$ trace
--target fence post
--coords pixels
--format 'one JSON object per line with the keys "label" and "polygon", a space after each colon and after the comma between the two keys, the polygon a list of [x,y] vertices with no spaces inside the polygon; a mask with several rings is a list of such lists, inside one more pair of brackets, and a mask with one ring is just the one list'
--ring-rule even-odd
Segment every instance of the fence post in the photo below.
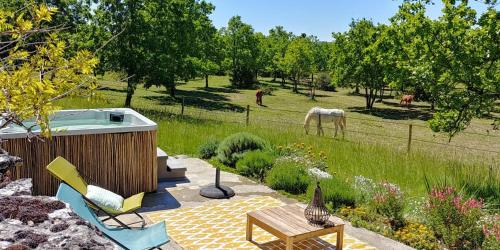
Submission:
{"label": "fence post", "polygon": [[412,135],[413,125],[411,124],[409,124],[408,136],[408,140],[407,151],[409,153],[411,149]]}
{"label": "fence post", "polygon": [[184,111],[185,101],[184,97],[182,97],[181,110],[181,115],[184,115]]}
{"label": "fence post", "polygon": [[321,120],[321,114],[318,114],[318,120],[317,131],[317,135],[320,136],[321,136],[321,135],[323,132]]}
{"label": "fence post", "polygon": [[247,105],[246,112],[246,126],[250,125],[249,124],[250,107],[250,105]]}

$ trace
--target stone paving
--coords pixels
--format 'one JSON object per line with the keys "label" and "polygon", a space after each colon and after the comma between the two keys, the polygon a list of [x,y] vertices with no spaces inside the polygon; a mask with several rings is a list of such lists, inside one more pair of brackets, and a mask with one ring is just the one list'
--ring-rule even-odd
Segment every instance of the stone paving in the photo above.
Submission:
{"label": "stone paving", "polygon": [[[143,207],[140,211],[146,218],[150,217],[149,224],[157,221],[160,215],[170,218],[174,218],[180,215],[182,211],[189,211],[188,208],[195,212],[197,207],[200,209],[214,207],[229,201],[227,200],[212,200],[199,195],[200,188],[211,183],[215,180],[215,168],[205,161],[195,158],[190,158],[186,156],[176,156],[187,167],[186,178],[173,181],[159,183],[158,192],[146,195],[143,202]],[[229,186],[235,190],[236,196],[230,199],[229,202],[236,202],[261,197],[269,197],[281,204],[286,204],[297,203],[297,201],[283,196],[264,185],[252,181],[244,177],[226,172],[221,172],[221,181],[224,185]],[[396,249],[400,250],[412,249],[410,247],[367,230],[359,228],[355,228],[347,224],[345,229],[345,233],[351,236],[348,241],[354,240],[361,248],[374,249],[374,248],[387,250]],[[175,225],[170,225],[167,219],[167,230],[174,240],[161,248],[164,249],[197,249],[187,247],[185,242],[179,239],[177,243],[175,236],[179,233]],[[275,241],[271,241],[266,245],[259,246],[265,250],[280,243]],[[122,216],[125,221],[132,222],[138,220],[133,216]],[[243,229],[245,224],[242,221],[237,223],[242,223]],[[333,248],[324,247],[328,250]]]}

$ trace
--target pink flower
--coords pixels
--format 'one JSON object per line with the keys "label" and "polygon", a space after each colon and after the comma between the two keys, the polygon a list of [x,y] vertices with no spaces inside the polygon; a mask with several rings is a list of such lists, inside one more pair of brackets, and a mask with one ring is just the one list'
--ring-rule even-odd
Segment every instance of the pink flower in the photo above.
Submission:
{"label": "pink flower", "polygon": [[496,240],[500,241],[500,224],[498,224],[495,222],[494,224],[490,226],[491,225],[484,225],[483,228],[483,232],[486,238],[488,238],[492,236],[494,236]]}
{"label": "pink flower", "polygon": [[483,229],[482,227],[483,233],[487,239],[490,235],[490,234],[489,230],[486,225],[483,225]]}
{"label": "pink flower", "polygon": [[446,187],[442,188],[434,188],[431,190],[430,197],[432,199],[436,199],[440,202],[443,202],[450,199],[454,198],[455,196],[456,191],[455,190],[453,187]]}
{"label": "pink flower", "polygon": [[478,200],[471,198],[465,201],[462,201],[462,197],[460,196],[456,196],[455,198],[454,196],[453,202],[454,206],[463,214],[464,214],[474,209],[482,209],[483,205],[483,201],[482,199]]}
{"label": "pink flower", "polygon": [[374,196],[375,201],[378,203],[382,203],[386,202],[387,199],[382,194],[378,193],[377,192]]}

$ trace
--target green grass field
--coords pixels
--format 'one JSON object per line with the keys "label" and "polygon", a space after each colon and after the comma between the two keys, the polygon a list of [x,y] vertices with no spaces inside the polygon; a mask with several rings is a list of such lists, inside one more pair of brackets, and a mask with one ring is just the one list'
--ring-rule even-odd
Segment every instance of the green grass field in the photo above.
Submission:
{"label": "green grass field", "polygon": [[[375,105],[376,109],[371,112],[365,112],[363,97],[351,94],[349,90],[341,89],[337,92],[317,91],[317,101],[312,101],[304,94],[293,94],[291,89],[284,89],[264,78],[263,83],[276,89],[270,96],[264,96],[264,107],[255,106],[255,90],[244,90],[228,88],[228,77],[210,77],[210,89],[205,90],[203,80],[193,81],[178,87],[177,99],[169,97],[164,89],[156,88],[146,89],[138,88],[132,102],[132,107],[158,122],[158,145],[170,154],[181,154],[196,155],[198,146],[210,137],[222,138],[233,133],[247,131],[258,135],[277,145],[284,145],[297,142],[304,142],[318,151],[325,151],[328,157],[329,171],[349,181],[356,175],[362,175],[379,180],[387,180],[398,184],[411,196],[422,196],[425,191],[424,176],[460,186],[467,184],[467,189],[478,190],[480,194],[498,198],[500,191],[500,171],[498,167],[499,154],[435,144],[413,141],[411,155],[406,153],[408,130],[408,123],[414,124],[414,139],[446,144],[447,140],[445,136],[433,133],[426,126],[425,119],[430,118],[429,107],[424,103],[417,103],[409,109],[399,107],[399,101],[389,97],[382,102]],[[325,129],[326,137],[320,137],[313,135],[306,136],[301,125],[306,111],[314,106],[320,106],[330,108],[344,108],[348,113],[348,131],[345,139],[332,139],[333,129]],[[124,83],[117,82],[109,75],[100,81],[104,88],[100,91],[102,99],[90,100],[73,98],[62,100],[59,104],[65,108],[85,108],[122,107],[125,98]],[[475,120],[467,131],[470,134],[462,134],[452,140],[451,144],[493,151],[500,149],[500,132],[487,130],[491,128],[487,120]],[[251,105],[250,126],[245,126],[246,105]],[[180,116],[181,108],[180,101],[183,96],[185,104],[184,116]]]}

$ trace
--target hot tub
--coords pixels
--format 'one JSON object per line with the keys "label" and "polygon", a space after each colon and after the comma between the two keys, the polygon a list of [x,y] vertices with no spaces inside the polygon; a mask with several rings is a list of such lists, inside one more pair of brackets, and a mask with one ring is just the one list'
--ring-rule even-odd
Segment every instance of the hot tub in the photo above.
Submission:
{"label": "hot tub", "polygon": [[[50,123],[52,138],[41,141],[33,138],[30,143],[26,137],[26,133],[23,128],[16,126],[11,126],[0,131],[0,138],[5,139],[2,147],[12,154],[23,158],[24,162],[22,167],[17,168],[14,174],[16,178],[33,178],[34,188],[34,193],[38,195],[55,195],[59,182],[49,174],[45,166],[58,156],[62,156],[75,165],[88,183],[99,185],[122,195],[127,196],[142,192],[149,192],[157,190],[156,134],[157,124],[132,109],[120,108],[110,109],[62,110],[51,116]],[[33,131],[38,134],[39,130],[36,126]],[[30,126],[33,122],[27,121],[26,125]]]}

